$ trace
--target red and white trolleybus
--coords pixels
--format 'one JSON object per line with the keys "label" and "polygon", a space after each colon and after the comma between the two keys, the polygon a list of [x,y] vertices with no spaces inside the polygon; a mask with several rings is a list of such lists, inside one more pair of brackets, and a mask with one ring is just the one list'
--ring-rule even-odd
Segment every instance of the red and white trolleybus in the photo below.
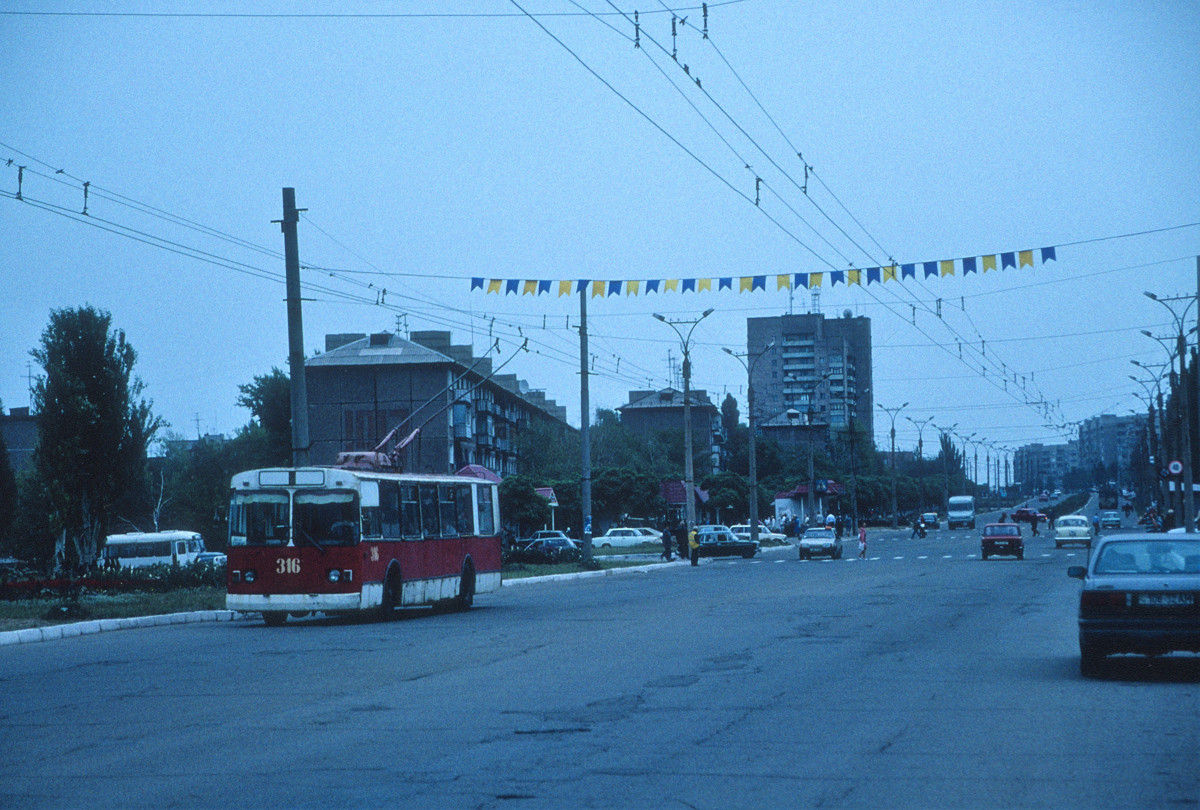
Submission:
{"label": "red and white trolleybus", "polygon": [[267,624],[282,624],[288,617],[316,611],[334,613],[430,604],[469,609],[475,594],[497,590],[501,584],[501,545],[497,484],[480,478],[452,475],[423,475],[339,467],[253,469],[233,476],[229,524],[227,608],[238,611],[261,612]]}

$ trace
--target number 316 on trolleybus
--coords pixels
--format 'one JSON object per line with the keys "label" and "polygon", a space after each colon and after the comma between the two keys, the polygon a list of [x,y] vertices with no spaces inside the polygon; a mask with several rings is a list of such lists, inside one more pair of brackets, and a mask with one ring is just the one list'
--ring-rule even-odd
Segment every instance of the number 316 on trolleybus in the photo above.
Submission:
{"label": "number 316 on trolleybus", "polygon": [[253,469],[233,476],[229,524],[227,609],[262,613],[266,624],[282,624],[289,614],[298,616],[317,611],[332,613],[377,609],[388,614],[394,607],[431,604],[468,609],[476,593],[495,591],[501,586],[501,543],[497,484],[476,477],[395,473],[337,467]]}

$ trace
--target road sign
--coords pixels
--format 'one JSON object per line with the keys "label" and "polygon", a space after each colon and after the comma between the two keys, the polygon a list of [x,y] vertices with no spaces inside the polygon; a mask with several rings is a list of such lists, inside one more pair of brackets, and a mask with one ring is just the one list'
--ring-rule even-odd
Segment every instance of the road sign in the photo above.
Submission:
{"label": "road sign", "polygon": [[1168,465],[1168,472],[1173,475],[1180,475],[1183,471],[1183,466],[1180,460],[1173,460]]}

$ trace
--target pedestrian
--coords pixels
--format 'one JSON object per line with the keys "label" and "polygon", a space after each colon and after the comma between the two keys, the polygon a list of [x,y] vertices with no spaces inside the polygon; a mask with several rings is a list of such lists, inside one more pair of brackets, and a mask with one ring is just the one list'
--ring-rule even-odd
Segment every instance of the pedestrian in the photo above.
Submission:
{"label": "pedestrian", "polygon": [[867,536],[865,524],[859,527],[858,537],[859,547],[859,559],[866,560]]}
{"label": "pedestrian", "polygon": [[690,551],[690,562],[692,566],[698,566],[699,548],[699,544],[696,530],[692,529],[688,537],[688,543]]}
{"label": "pedestrian", "polygon": [[688,533],[686,524],[682,519],[676,529],[676,536],[678,551],[679,559],[686,559],[688,555]]}
{"label": "pedestrian", "polygon": [[840,514],[836,518],[835,525],[836,538],[840,540],[842,538],[845,527],[845,518]]}
{"label": "pedestrian", "polygon": [[1092,520],[1093,528],[1093,538],[1100,538],[1101,523],[1098,515],[1094,515]]}
{"label": "pedestrian", "polygon": [[999,519],[999,523],[1008,523],[1008,516],[1007,512],[1002,512],[1002,513]]}
{"label": "pedestrian", "polygon": [[670,526],[668,522],[664,521],[661,526],[661,535],[662,551],[661,558],[667,561],[671,561],[672,555],[673,538]]}
{"label": "pedestrian", "polygon": [[913,521],[913,525],[912,532],[909,539],[914,539],[925,534],[923,517],[919,517]]}

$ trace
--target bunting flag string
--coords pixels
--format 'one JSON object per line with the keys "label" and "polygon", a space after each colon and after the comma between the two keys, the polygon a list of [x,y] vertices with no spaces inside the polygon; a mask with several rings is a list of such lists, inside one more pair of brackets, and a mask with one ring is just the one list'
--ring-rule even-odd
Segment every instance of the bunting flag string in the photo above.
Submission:
{"label": "bunting flag string", "polygon": [[[774,290],[820,290],[827,275],[829,287],[878,284],[898,281],[961,276],[997,271],[999,256],[999,270],[1035,268],[1035,254],[1041,265],[1057,260],[1056,246],[952,259],[908,263],[866,268],[852,268],[827,272],[776,274]],[[550,295],[554,289],[559,297],[589,290],[591,297],[634,296],[677,292],[681,294],[713,291],[713,278],[694,278],[615,280],[578,279],[570,280],[528,279],[503,279],[472,277],[471,291],[480,290],[486,294],[532,296]],[[717,291],[742,292],[767,291],[768,275],[717,277]]]}

